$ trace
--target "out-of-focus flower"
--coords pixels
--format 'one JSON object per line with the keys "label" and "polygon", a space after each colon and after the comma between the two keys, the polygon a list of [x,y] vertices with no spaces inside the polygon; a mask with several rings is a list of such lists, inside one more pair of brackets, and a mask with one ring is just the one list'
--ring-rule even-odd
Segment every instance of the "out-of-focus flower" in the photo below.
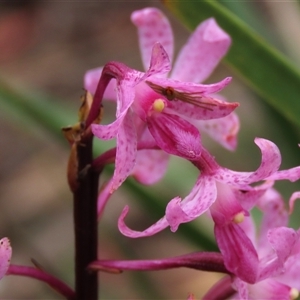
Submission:
{"label": "out-of-focus flower", "polygon": [[[299,296],[300,284],[300,276],[299,272],[300,262],[300,247],[299,230],[295,230],[287,227],[288,223],[288,214],[284,207],[284,202],[279,193],[273,189],[269,189],[259,200],[257,206],[263,211],[263,216],[260,228],[259,228],[257,237],[254,235],[255,229],[253,222],[248,222],[247,229],[243,231],[248,238],[256,252],[256,260],[253,265],[252,257],[248,253],[244,253],[244,257],[248,256],[248,261],[243,260],[235,263],[242,265],[247,269],[249,265],[255,266],[255,278],[253,272],[249,276],[245,273],[241,276],[230,266],[231,271],[237,276],[234,280],[233,286],[237,290],[239,299],[287,299],[285,300],[295,299]],[[225,264],[228,259],[232,259],[234,254],[228,253],[232,250],[222,248]],[[293,202],[300,196],[300,192],[295,192],[290,199],[290,206],[292,211]],[[245,225],[241,227],[245,229]]]}
{"label": "out-of-focus flower", "polygon": [[5,237],[0,240],[0,279],[4,277],[9,267],[12,253],[12,248],[11,248],[9,239]]}
{"label": "out-of-focus flower", "polygon": [[[162,168],[153,168],[153,174],[144,175],[145,171],[149,171],[149,165],[156,163],[154,159],[159,158],[158,164],[166,166],[167,156],[159,154],[159,150],[144,150],[137,154],[137,142],[144,139],[153,140],[158,147],[170,154],[177,155],[190,160],[197,160],[201,153],[201,145],[199,127],[204,128],[222,144],[229,148],[235,148],[235,138],[238,128],[238,121],[236,117],[228,115],[239,105],[235,103],[229,103],[217,99],[213,94],[221,90],[230,82],[230,78],[226,78],[218,83],[209,85],[197,84],[208,76],[226,52],[230,44],[230,37],[218,27],[214,19],[208,19],[198,26],[179,55],[170,78],[166,77],[171,68],[169,59],[173,54],[173,37],[170,25],[166,18],[158,9],[149,8],[132,13],[132,20],[138,28],[142,55],[146,73],[139,72],[117,63],[111,63],[102,68],[88,71],[85,77],[85,88],[96,95],[96,88],[101,74],[114,74],[116,81],[108,86],[105,96],[109,98],[117,99],[116,121],[108,125],[92,125],[92,131],[100,139],[117,139],[117,147],[114,176],[111,182],[111,192],[119,187],[129,174],[133,174],[139,180],[149,184],[163,176]],[[150,163],[136,164],[136,162],[144,162],[152,160]],[[206,125],[200,124],[201,120],[206,120]],[[113,84],[117,92],[113,94]],[[221,118],[222,121],[211,120]],[[161,174],[156,174],[158,169]],[[149,155],[150,151],[155,154]],[[138,154],[142,157],[137,159]],[[147,169],[143,170],[146,165]]]}
{"label": "out-of-focus flower", "polygon": [[[125,207],[119,219],[119,229],[124,235],[135,238],[153,235],[169,226],[172,231],[176,231],[179,225],[193,220],[209,209],[216,224],[216,237],[221,241],[223,237],[227,241],[225,235],[231,230],[238,231],[233,224],[237,223],[243,220],[245,216],[267,189],[273,184],[273,180],[285,179],[294,181],[300,178],[300,167],[293,168],[288,170],[278,171],[281,161],[281,156],[279,150],[275,144],[270,141],[256,137],[255,141],[262,153],[262,158],[260,166],[255,172],[236,172],[222,167],[218,165],[213,157],[203,148],[199,160],[192,162],[201,172],[192,190],[188,196],[182,200],[177,196],[168,203],[165,216],[156,223],[144,231],[140,232],[129,229],[124,223],[124,219],[128,212],[129,208]],[[266,179],[267,182],[255,187],[251,186],[252,183],[256,183]],[[251,247],[249,243],[245,245],[245,250],[248,244],[251,249]]]}

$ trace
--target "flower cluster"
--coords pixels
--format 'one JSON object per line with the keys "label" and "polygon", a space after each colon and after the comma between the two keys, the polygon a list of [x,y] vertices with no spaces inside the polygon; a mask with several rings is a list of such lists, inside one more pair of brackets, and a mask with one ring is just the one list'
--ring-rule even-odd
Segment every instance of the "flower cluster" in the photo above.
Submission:
{"label": "flower cluster", "polygon": [[[283,200],[273,186],[277,180],[288,180],[294,182],[300,178],[300,167],[280,171],[281,155],[276,145],[268,140],[256,137],[255,142],[261,152],[261,163],[257,170],[252,172],[238,172],[220,166],[201,142],[201,135],[204,131],[229,150],[234,150],[237,144],[236,138],[239,128],[239,121],[234,111],[238,103],[228,102],[218,93],[232,81],[229,77],[212,84],[203,84],[227,51],[231,42],[230,37],[218,25],[214,19],[208,19],[199,25],[181,50],[171,72],[171,63],[173,59],[173,36],[169,22],[162,12],[151,7],[132,13],[132,21],[138,30],[140,45],[145,72],[137,71],[119,62],[111,62],[101,68],[88,71],[85,76],[85,88],[94,95],[94,101],[101,101],[103,97],[116,103],[116,119],[109,125],[91,125],[92,131],[97,138],[105,140],[116,138],[116,149],[105,153],[95,160],[95,166],[102,166],[114,158],[115,168],[113,176],[99,197],[100,212],[111,194],[131,175],[144,184],[151,184],[161,179],[166,170],[169,155],[176,155],[191,162],[199,171],[199,175],[190,193],[183,199],[176,197],[170,200],[166,208],[165,216],[144,231],[135,231],[126,226],[124,220],[130,208],[125,207],[118,221],[119,230],[125,235],[132,238],[151,236],[168,227],[175,232],[180,224],[192,221],[207,211],[214,222],[214,233],[227,271],[232,275],[234,288],[237,292],[240,299],[275,299],[290,299],[300,287],[300,279],[297,271],[300,252],[299,232],[288,227],[288,214],[284,207]],[[257,237],[250,211],[255,207],[263,212],[262,223]],[[295,200],[300,194],[295,192],[290,199],[291,212]]]}
{"label": "flower cluster", "polygon": [[[117,101],[116,121],[108,125],[93,125],[92,130],[96,137],[106,140],[116,138],[117,142],[117,148],[115,160],[115,171],[111,186],[111,192],[118,188],[128,175],[132,175],[142,183],[150,184],[161,178],[167,165],[168,154],[176,155],[189,160],[196,160],[200,157],[202,149],[200,131],[204,130],[226,147],[233,150],[236,145],[236,135],[239,126],[237,116],[231,113],[239,104],[222,101],[222,97],[215,94],[221,90],[230,83],[231,77],[214,84],[198,84],[207,78],[226,52],[230,44],[230,38],[217,24],[213,18],[204,22],[199,26],[183,48],[176,61],[173,71],[170,74],[173,49],[173,38],[170,25],[165,16],[157,9],[149,8],[132,13],[132,19],[139,31],[141,51],[146,72],[140,72],[132,69],[120,63],[113,62],[108,64],[103,68],[95,69],[87,72],[85,78],[85,88],[95,94],[95,99],[101,91],[101,84],[96,91],[100,75],[112,74],[116,80],[109,85],[103,96]],[[149,148],[142,151],[137,151],[139,143],[147,142]],[[150,149],[151,145],[162,151]]]}
{"label": "flower cluster", "polygon": [[[218,241],[222,254],[226,260],[227,268],[232,270],[235,277],[233,283],[240,299],[295,299],[299,296],[300,282],[298,273],[300,253],[300,246],[299,231],[288,227],[288,213],[285,209],[283,200],[280,194],[274,188],[269,188],[258,200],[256,204],[259,209],[263,212],[263,216],[260,227],[258,231],[258,235],[255,235],[255,228],[253,220],[249,219],[248,221],[236,226],[240,233],[240,243],[241,247],[235,247],[235,252],[228,248],[233,246],[234,239],[227,240],[224,238]],[[300,197],[300,192],[294,192],[290,199],[290,213],[292,212],[294,201]],[[239,264],[235,259],[243,259]]]}

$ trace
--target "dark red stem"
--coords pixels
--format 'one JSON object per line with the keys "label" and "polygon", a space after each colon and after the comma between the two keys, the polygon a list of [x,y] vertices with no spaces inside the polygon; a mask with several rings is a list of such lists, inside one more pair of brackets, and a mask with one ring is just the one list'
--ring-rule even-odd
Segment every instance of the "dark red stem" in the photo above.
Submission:
{"label": "dark red stem", "polygon": [[79,300],[85,299],[94,300],[98,299],[98,281],[97,274],[88,271],[87,266],[93,261],[97,259],[98,234],[97,233],[97,201],[98,189],[99,173],[94,171],[91,167],[93,158],[92,153],[92,137],[88,137],[86,141],[81,141],[77,146],[78,172],[78,187],[73,194],[74,204],[74,219],[75,241],[75,283],[76,299]]}
{"label": "dark red stem", "polygon": [[76,299],[81,300],[85,299],[94,300],[98,299],[98,286],[97,273],[88,271],[87,266],[93,261],[97,260],[97,205],[98,185],[100,170],[95,170],[92,166],[93,159],[92,150],[92,143],[93,137],[88,132],[90,125],[98,118],[102,102],[104,92],[108,84],[112,78],[116,78],[120,80],[124,75],[124,71],[127,67],[122,64],[111,62],[104,66],[95,94],[93,98],[93,102],[85,123],[86,133],[76,145],[77,172],[75,188],[73,192],[74,198],[75,247],[75,283]]}

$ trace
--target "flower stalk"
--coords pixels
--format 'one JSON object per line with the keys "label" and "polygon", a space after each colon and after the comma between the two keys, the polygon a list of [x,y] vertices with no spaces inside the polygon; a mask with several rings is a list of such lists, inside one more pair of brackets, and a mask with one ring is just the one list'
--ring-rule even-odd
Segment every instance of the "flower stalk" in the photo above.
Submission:
{"label": "flower stalk", "polygon": [[[93,136],[87,123],[87,120],[90,115],[91,109],[93,102],[93,97],[87,92],[82,98],[82,104],[79,110],[79,121],[77,124],[63,128],[65,136],[71,145],[71,151],[68,166],[68,180],[70,188],[73,194],[73,204],[74,208],[73,212],[74,222],[75,246],[75,300],[86,299],[94,300],[98,299],[98,279],[96,273],[92,273],[87,270],[87,266],[93,261],[97,259],[98,238],[97,227],[97,205],[99,176],[102,169],[95,170],[92,166],[93,158]],[[93,122],[100,122],[102,113],[100,101],[98,112],[94,117]]]}
{"label": "flower stalk", "polygon": [[216,252],[197,252],[184,255],[162,259],[148,260],[99,260],[94,262],[89,265],[89,269],[97,271],[105,271],[109,272],[118,273],[124,270],[154,271],[155,270],[164,270],[182,267],[190,268],[203,271],[217,272],[231,274],[226,268],[224,264],[223,258],[221,254]]}
{"label": "flower stalk", "polygon": [[88,264],[97,259],[97,204],[98,188],[99,172],[95,172],[91,167],[92,159],[92,138],[90,138],[83,144],[79,143],[76,145],[77,149],[79,185],[73,195],[74,204],[74,220],[75,242],[75,283],[76,299],[89,299],[93,300],[98,298],[98,286],[97,273],[87,271]]}
{"label": "flower stalk", "polygon": [[13,275],[30,277],[44,282],[50,286],[56,291],[67,299],[72,300],[76,299],[74,291],[68,286],[66,284],[55,277],[35,267],[26,266],[14,265],[11,264],[8,269],[6,275]]}

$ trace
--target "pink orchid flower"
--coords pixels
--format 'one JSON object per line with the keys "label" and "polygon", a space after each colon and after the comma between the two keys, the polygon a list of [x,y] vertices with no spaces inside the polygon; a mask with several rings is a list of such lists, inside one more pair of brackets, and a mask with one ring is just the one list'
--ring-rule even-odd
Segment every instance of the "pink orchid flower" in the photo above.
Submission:
{"label": "pink orchid flower", "polygon": [[[235,147],[235,136],[238,129],[238,121],[235,115],[228,116],[239,104],[229,103],[217,99],[212,95],[222,89],[230,82],[230,78],[226,78],[218,83],[207,85],[197,83],[206,79],[227,51],[230,44],[230,37],[218,27],[214,19],[208,19],[199,25],[179,55],[169,79],[165,77],[170,70],[170,60],[173,54],[173,37],[170,25],[165,16],[158,10],[154,8],[148,8],[132,13],[132,20],[138,28],[143,61],[146,73],[136,71],[118,63],[109,63],[105,67],[88,71],[85,77],[85,88],[95,94],[95,98],[102,93],[102,83],[98,82],[100,76],[108,75],[117,79],[108,86],[104,96],[113,99],[117,99],[116,121],[108,125],[92,125],[92,132],[100,139],[117,139],[117,147],[114,176],[111,182],[110,193],[118,188],[125,179],[131,174],[144,183],[151,183],[163,175],[162,168],[150,168],[154,163],[166,167],[168,156],[161,154],[159,150],[144,150],[137,152],[138,143],[147,136],[150,141],[169,154],[177,155],[190,160],[196,160],[200,156],[202,148],[200,138],[199,128],[204,128],[222,144],[231,149]],[[228,119],[219,122],[213,119],[224,118]],[[147,176],[140,176],[146,171],[150,171]],[[205,126],[200,122],[207,122]]]}
{"label": "pink orchid flower", "polygon": [[[216,224],[216,235],[220,240],[232,231],[237,231],[236,226],[227,224],[238,223],[240,219],[249,214],[248,212],[256,203],[259,197],[272,185],[274,180],[286,179],[292,181],[300,179],[300,167],[293,168],[288,170],[278,171],[281,161],[281,156],[279,150],[275,144],[270,141],[256,137],[255,142],[261,150],[262,158],[259,168],[254,172],[237,172],[222,167],[217,164],[214,158],[203,148],[201,155],[198,161],[193,161],[193,163],[201,172],[190,194],[182,200],[179,196],[174,198],[167,204],[165,216],[156,223],[145,230],[141,232],[132,230],[125,225],[124,221],[129,209],[127,205],[123,210],[118,221],[119,230],[126,236],[133,238],[149,236],[154,235],[169,226],[173,232],[177,230],[178,226],[182,223],[190,222],[205,212],[209,209]],[[263,180],[269,181],[256,187],[250,185]],[[228,230],[224,232],[220,228]],[[241,233],[237,232],[236,236]],[[248,246],[251,248],[249,241]]]}
{"label": "pink orchid flower", "polygon": [[10,261],[12,253],[12,249],[10,245],[9,239],[5,237],[0,240],[0,279],[2,279],[5,275],[6,274],[10,264]]}
{"label": "pink orchid flower", "polygon": [[[287,299],[285,300],[295,299],[299,296],[300,284],[300,277],[299,273],[300,261],[300,231],[286,227],[288,223],[288,214],[284,207],[284,202],[280,194],[273,189],[269,189],[258,201],[257,206],[263,211],[263,217],[257,238],[254,233],[255,229],[253,222],[248,222],[244,232],[246,233],[256,252],[255,264],[256,266],[256,277],[254,281],[249,283],[247,276],[243,279],[237,273],[233,285],[237,291],[239,299]],[[247,253],[248,257],[248,261],[241,262],[236,261],[236,264],[244,264],[246,270],[248,265],[253,265],[253,257]],[[295,192],[290,199],[290,211],[292,211],[293,202],[300,197],[300,192]],[[228,260],[229,249],[225,249],[223,254],[225,265]],[[241,239],[240,243],[244,242]]]}

